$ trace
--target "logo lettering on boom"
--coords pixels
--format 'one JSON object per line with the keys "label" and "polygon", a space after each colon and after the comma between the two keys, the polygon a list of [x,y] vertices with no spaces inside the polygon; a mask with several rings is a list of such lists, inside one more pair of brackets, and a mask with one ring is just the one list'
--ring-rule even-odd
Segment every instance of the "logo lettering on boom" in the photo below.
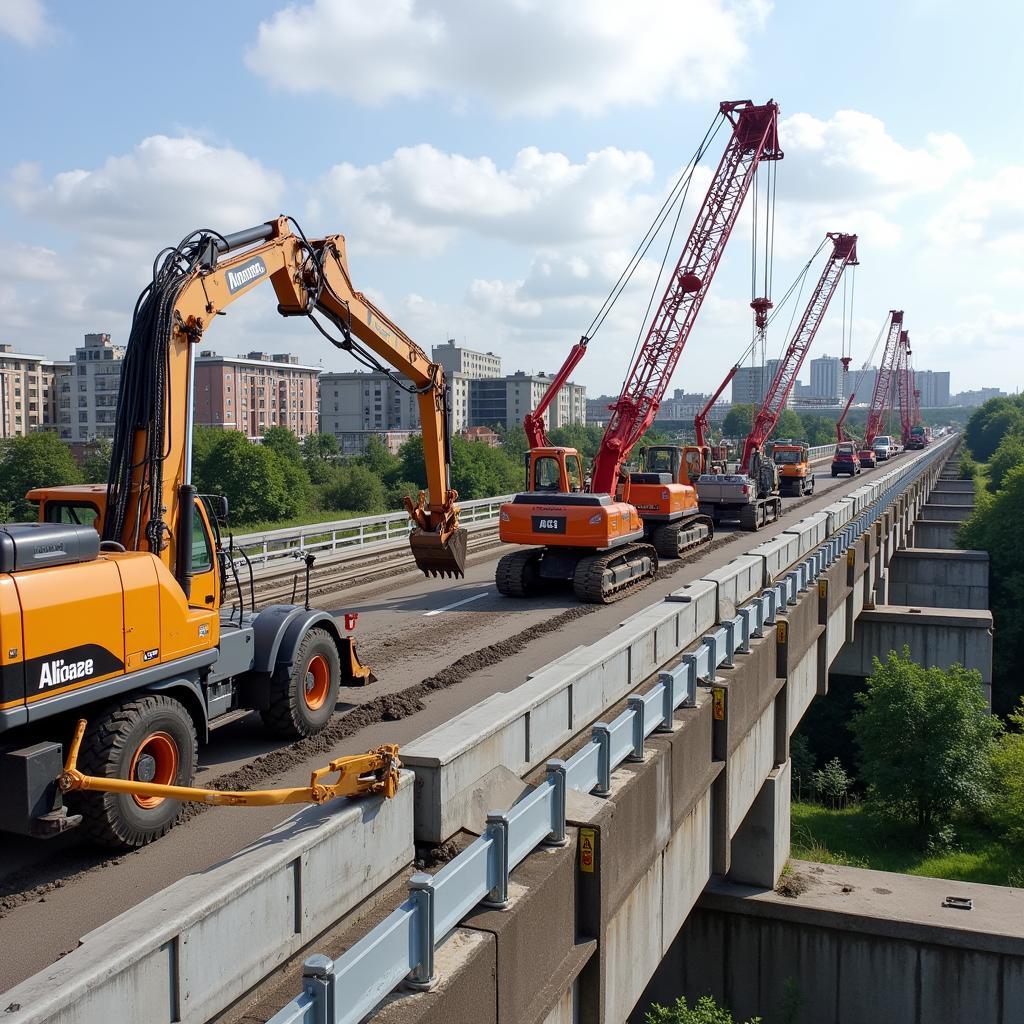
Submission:
{"label": "logo lettering on boom", "polygon": [[226,277],[229,293],[233,294],[253,281],[267,274],[267,266],[260,256],[255,258],[239,267],[226,271]]}
{"label": "logo lettering on boom", "polygon": [[65,662],[62,658],[43,663],[40,676],[39,690],[64,684],[93,675],[94,671],[94,660],[90,658],[75,662]]}

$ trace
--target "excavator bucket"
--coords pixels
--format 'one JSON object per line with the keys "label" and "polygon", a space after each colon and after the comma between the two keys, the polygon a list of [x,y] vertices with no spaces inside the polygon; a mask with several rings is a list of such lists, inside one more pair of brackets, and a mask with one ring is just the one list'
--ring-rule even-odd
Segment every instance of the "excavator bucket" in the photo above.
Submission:
{"label": "excavator bucket", "polygon": [[443,543],[439,534],[416,528],[410,533],[410,546],[417,565],[426,576],[463,577],[467,551],[467,532],[465,528],[458,528]]}

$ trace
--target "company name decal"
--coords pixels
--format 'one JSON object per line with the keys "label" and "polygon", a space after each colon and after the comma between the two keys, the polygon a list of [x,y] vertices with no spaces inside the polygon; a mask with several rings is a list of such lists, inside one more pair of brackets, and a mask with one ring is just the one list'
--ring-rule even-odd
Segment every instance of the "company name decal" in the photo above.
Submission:
{"label": "company name decal", "polygon": [[256,257],[248,262],[226,272],[226,277],[229,293],[233,294],[253,281],[267,275],[267,266],[261,257]]}

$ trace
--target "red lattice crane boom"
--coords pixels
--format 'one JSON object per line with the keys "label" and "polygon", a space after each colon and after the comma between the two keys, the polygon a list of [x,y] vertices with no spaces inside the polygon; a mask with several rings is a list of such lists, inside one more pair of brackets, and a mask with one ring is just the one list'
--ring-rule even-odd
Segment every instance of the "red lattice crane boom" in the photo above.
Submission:
{"label": "red lattice crane boom", "polygon": [[910,441],[911,429],[916,423],[914,416],[914,386],[913,371],[910,358],[911,350],[908,331],[903,330],[900,336],[900,368],[898,378],[898,395],[901,423],[901,439],[904,446]]}
{"label": "red lattice crane boom", "polygon": [[615,494],[621,468],[634,446],[652,423],[693,325],[760,162],[779,160],[783,156],[777,137],[778,105],[771,101],[760,106],[746,100],[721,103],[720,112],[732,123],[732,133],[661,302],[617,400],[593,465],[591,490],[595,493]]}
{"label": "red lattice crane boom", "polygon": [[876,437],[881,432],[885,414],[895,382],[900,353],[900,341],[904,314],[902,310],[891,310],[885,345],[881,362],[876,378],[866,423],[864,442],[864,449],[870,449]]}
{"label": "red lattice crane boom", "polygon": [[800,322],[791,340],[745,442],[740,465],[741,472],[749,473],[752,453],[761,449],[777,423],[782,411],[786,406],[797,376],[846,266],[857,264],[857,235],[829,232],[827,238],[833,242],[833,250],[823,269]]}

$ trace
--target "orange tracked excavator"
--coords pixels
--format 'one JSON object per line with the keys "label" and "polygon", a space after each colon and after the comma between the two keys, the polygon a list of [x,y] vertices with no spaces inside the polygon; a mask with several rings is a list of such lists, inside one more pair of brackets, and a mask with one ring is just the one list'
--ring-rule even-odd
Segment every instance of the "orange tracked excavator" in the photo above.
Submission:
{"label": "orange tracked excavator", "polygon": [[[429,491],[408,502],[413,557],[425,574],[462,576],[467,542],[449,481],[450,459],[444,375],[417,345],[351,285],[342,235],[309,241],[285,216],[230,236],[199,230],[157,258],[152,281],[138,298],[121,378],[108,486],[39,488],[28,495],[40,505],[40,522],[0,525],[0,830],[48,836],[79,824],[98,842],[119,847],[139,846],[159,837],[176,822],[181,799],[197,799],[193,788],[198,742],[220,723],[255,709],[278,735],[294,739],[321,731],[333,715],[341,686],[372,682],[372,675],[356,656],[353,636],[329,612],[313,609],[306,605],[277,604],[255,610],[250,579],[248,608],[232,545],[221,542],[228,509],[223,498],[197,495],[192,479],[192,428],[195,352],[216,315],[269,280],[284,316],[306,316],[332,343],[414,391],[420,406]],[[391,791],[398,758],[390,747],[331,764],[313,779],[306,795],[313,801],[340,793]],[[82,715],[90,721],[76,733],[66,772],[60,754]],[[259,793],[240,799],[197,797],[207,802],[260,803]],[[264,798],[263,803],[304,799],[298,791]],[[321,781],[327,771],[339,773],[335,784]],[[71,814],[62,804],[61,789],[68,791]]]}

